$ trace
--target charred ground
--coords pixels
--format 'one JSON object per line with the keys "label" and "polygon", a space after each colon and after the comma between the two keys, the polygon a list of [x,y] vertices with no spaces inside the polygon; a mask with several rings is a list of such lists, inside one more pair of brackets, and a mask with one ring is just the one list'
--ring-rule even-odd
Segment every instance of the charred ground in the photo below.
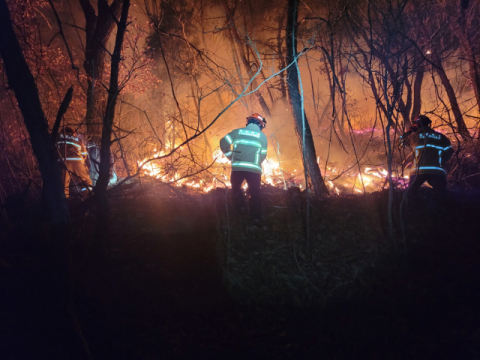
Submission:
{"label": "charred ground", "polygon": [[[480,357],[479,222],[480,193],[451,190],[447,203],[441,208],[405,208],[403,230],[396,213],[396,251],[388,234],[386,210],[387,193],[375,193],[354,197],[306,198],[304,193],[292,190],[285,192],[272,188],[264,188],[265,228],[251,229],[247,219],[234,213],[225,200],[229,197],[222,191],[198,195],[154,184],[144,189],[135,188],[111,198],[111,220],[107,252],[100,265],[92,266],[95,213],[93,208],[86,212],[83,204],[71,204],[75,225],[72,252],[75,314],[94,359],[260,358],[397,359],[474,359]],[[42,254],[11,244],[14,232],[4,232],[3,253],[0,271],[2,285],[0,305],[2,358],[23,359],[38,358],[50,352],[44,329],[50,323],[44,316],[46,284],[38,258]],[[427,201],[430,194],[428,189],[422,193]],[[28,231],[21,241],[33,236]]]}

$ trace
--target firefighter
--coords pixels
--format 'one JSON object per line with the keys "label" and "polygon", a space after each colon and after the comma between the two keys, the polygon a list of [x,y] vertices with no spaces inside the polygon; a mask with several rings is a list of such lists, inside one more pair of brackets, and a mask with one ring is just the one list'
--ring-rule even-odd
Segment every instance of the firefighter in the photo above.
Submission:
{"label": "firefighter", "polygon": [[56,143],[60,159],[58,160],[62,165],[62,174],[64,181],[64,186],[65,196],[68,198],[70,194],[70,183],[72,182],[77,191],[82,198],[90,194],[92,188],[92,184],[87,167],[85,162],[88,156],[87,151],[83,142],[75,130],[69,126],[65,126],[62,131],[58,133]]}
{"label": "firefighter", "polygon": [[[89,165],[89,173],[93,186],[95,186],[98,180],[99,176],[100,154],[100,149],[98,145],[92,140],[86,144],[88,155]],[[109,186],[114,184],[118,181],[118,177],[116,173],[113,154],[111,154],[111,164],[109,182]]]}
{"label": "firefighter", "polygon": [[234,130],[221,139],[220,144],[221,150],[232,163],[231,181],[233,201],[235,209],[239,212],[244,212],[245,206],[241,185],[245,179],[247,181],[250,198],[250,214],[255,225],[260,225],[262,218],[260,190],[260,186],[262,170],[261,164],[265,160],[267,153],[268,141],[266,135],[262,133],[267,123],[266,119],[257,113],[255,113],[248,117],[246,127]]}
{"label": "firefighter", "polygon": [[432,186],[437,201],[443,200],[446,194],[447,183],[446,176],[447,172],[444,167],[446,162],[450,159],[454,151],[448,138],[442,134],[433,130],[431,127],[432,122],[426,115],[421,115],[414,120],[410,129],[403,137],[403,141],[411,147],[413,151],[414,161],[410,176],[408,194],[414,200],[418,200],[418,190],[425,181]]}

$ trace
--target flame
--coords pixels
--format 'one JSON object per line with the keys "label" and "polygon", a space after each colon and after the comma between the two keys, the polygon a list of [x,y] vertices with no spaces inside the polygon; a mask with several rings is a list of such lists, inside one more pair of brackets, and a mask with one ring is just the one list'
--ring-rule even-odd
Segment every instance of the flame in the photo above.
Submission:
{"label": "flame", "polygon": [[[324,175],[326,183],[329,189],[333,190],[337,195],[341,193],[359,193],[379,191],[389,186],[387,180],[389,172],[381,166],[374,167],[370,166],[365,166],[361,172],[353,168],[348,171],[344,172],[342,170],[338,171],[337,167],[332,164],[330,164],[325,167],[326,171]],[[393,182],[397,188],[405,188],[408,181],[408,176],[403,176],[393,173],[392,178]],[[343,176],[338,177],[339,173]]]}
{"label": "flame", "polygon": [[[230,187],[231,183],[228,176],[230,169],[225,167],[225,164],[229,164],[230,160],[226,157],[220,149],[216,149],[212,154],[215,161],[208,174],[206,173],[201,176],[194,179],[186,177],[179,171],[175,171],[173,174],[168,172],[168,159],[156,159],[165,155],[165,151],[158,152],[154,150],[153,154],[136,163],[141,167],[141,175],[151,177],[174,184],[176,186],[185,186],[189,188],[196,189],[206,193],[218,187]],[[263,179],[264,183],[274,186],[283,186],[282,173],[279,162],[267,158],[262,165],[263,169]],[[242,185],[243,190],[247,190],[248,186],[246,182]]]}
{"label": "flame", "polygon": [[[229,161],[219,148],[213,152],[214,163],[208,171],[194,177],[188,177],[186,173],[179,170],[173,172],[167,158],[161,159],[155,159],[165,155],[165,151],[159,151],[154,150],[152,155],[138,162],[138,166],[142,168],[142,176],[152,177],[162,181],[171,183],[176,186],[183,186],[207,193],[218,187],[222,188],[231,186],[229,179],[230,168]],[[381,166],[364,166],[360,173],[356,167],[346,171],[334,164],[326,164],[324,176],[325,182],[331,193],[336,195],[380,191],[389,185],[387,181],[388,175],[388,170]],[[263,172],[262,177],[263,183],[284,189],[288,186],[296,186],[303,189],[303,172],[296,169],[289,171],[283,170],[280,162],[267,158],[262,165]],[[409,177],[392,174],[392,179],[396,187],[405,188]],[[245,191],[248,187],[246,183],[242,187]]]}
{"label": "flame", "polygon": [[262,165],[264,181],[267,184],[274,186],[283,186],[283,175],[282,170],[279,163],[273,160],[267,158]]}
{"label": "flame", "polygon": [[220,149],[216,149],[213,153],[213,158],[214,158],[216,163],[223,164],[229,163],[230,162],[226,156],[223,153]]}
{"label": "flame", "polygon": [[154,153],[151,157],[146,158],[138,163],[138,166],[141,167],[144,175],[152,177],[159,179],[163,179],[162,177],[162,173],[161,168],[157,163],[150,159],[154,159],[165,155],[165,151],[156,152],[155,148]]}

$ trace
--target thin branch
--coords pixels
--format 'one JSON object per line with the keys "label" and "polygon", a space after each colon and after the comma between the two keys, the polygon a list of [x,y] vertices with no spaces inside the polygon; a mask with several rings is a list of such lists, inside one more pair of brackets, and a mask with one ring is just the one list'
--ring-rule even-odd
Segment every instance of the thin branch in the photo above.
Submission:
{"label": "thin branch", "polygon": [[61,120],[63,119],[64,114],[65,114],[72,99],[73,91],[73,86],[71,86],[68,90],[59,108],[55,122],[51,133],[51,137],[52,141],[56,140],[57,135]]}
{"label": "thin branch", "polygon": [[48,0],[51,7],[54,13],[57,23],[59,27],[59,32],[63,40],[65,45],[71,62],[72,68],[74,70],[79,71],[79,68],[75,66],[72,54],[69,47],[65,37],[60,19],[52,1],[53,0]]}

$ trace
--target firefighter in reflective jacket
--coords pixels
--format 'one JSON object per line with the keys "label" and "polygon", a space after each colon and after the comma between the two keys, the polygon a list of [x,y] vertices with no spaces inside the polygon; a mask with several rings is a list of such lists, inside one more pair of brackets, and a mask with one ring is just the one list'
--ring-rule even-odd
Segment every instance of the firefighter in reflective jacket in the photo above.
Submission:
{"label": "firefighter in reflective jacket", "polygon": [[437,200],[442,199],[446,192],[447,183],[446,176],[447,173],[444,167],[446,162],[450,159],[454,151],[448,138],[442,134],[433,130],[430,126],[432,122],[427,116],[421,115],[414,120],[410,129],[404,136],[404,140],[409,144],[413,151],[413,167],[410,173],[409,188],[409,195],[414,198],[418,196],[417,191],[426,180],[432,186]]}
{"label": "firefighter in reflective jacket", "polygon": [[56,145],[61,159],[57,160],[61,163],[62,173],[64,181],[64,189],[66,197],[68,198],[70,193],[70,183],[72,182],[78,193],[83,197],[90,193],[92,189],[92,184],[85,161],[87,158],[88,154],[83,141],[79,138],[77,133],[70,127],[66,126],[57,136]]}
{"label": "firefighter in reflective jacket", "polygon": [[247,118],[247,122],[246,127],[234,130],[221,139],[220,144],[221,150],[232,163],[232,169],[231,178],[233,201],[236,210],[241,213],[244,209],[244,200],[241,186],[244,180],[247,181],[250,198],[250,213],[254,223],[260,223],[262,219],[260,188],[262,170],[261,165],[265,159],[267,154],[268,141],[266,135],[261,132],[266,126],[266,119],[256,113]]}

